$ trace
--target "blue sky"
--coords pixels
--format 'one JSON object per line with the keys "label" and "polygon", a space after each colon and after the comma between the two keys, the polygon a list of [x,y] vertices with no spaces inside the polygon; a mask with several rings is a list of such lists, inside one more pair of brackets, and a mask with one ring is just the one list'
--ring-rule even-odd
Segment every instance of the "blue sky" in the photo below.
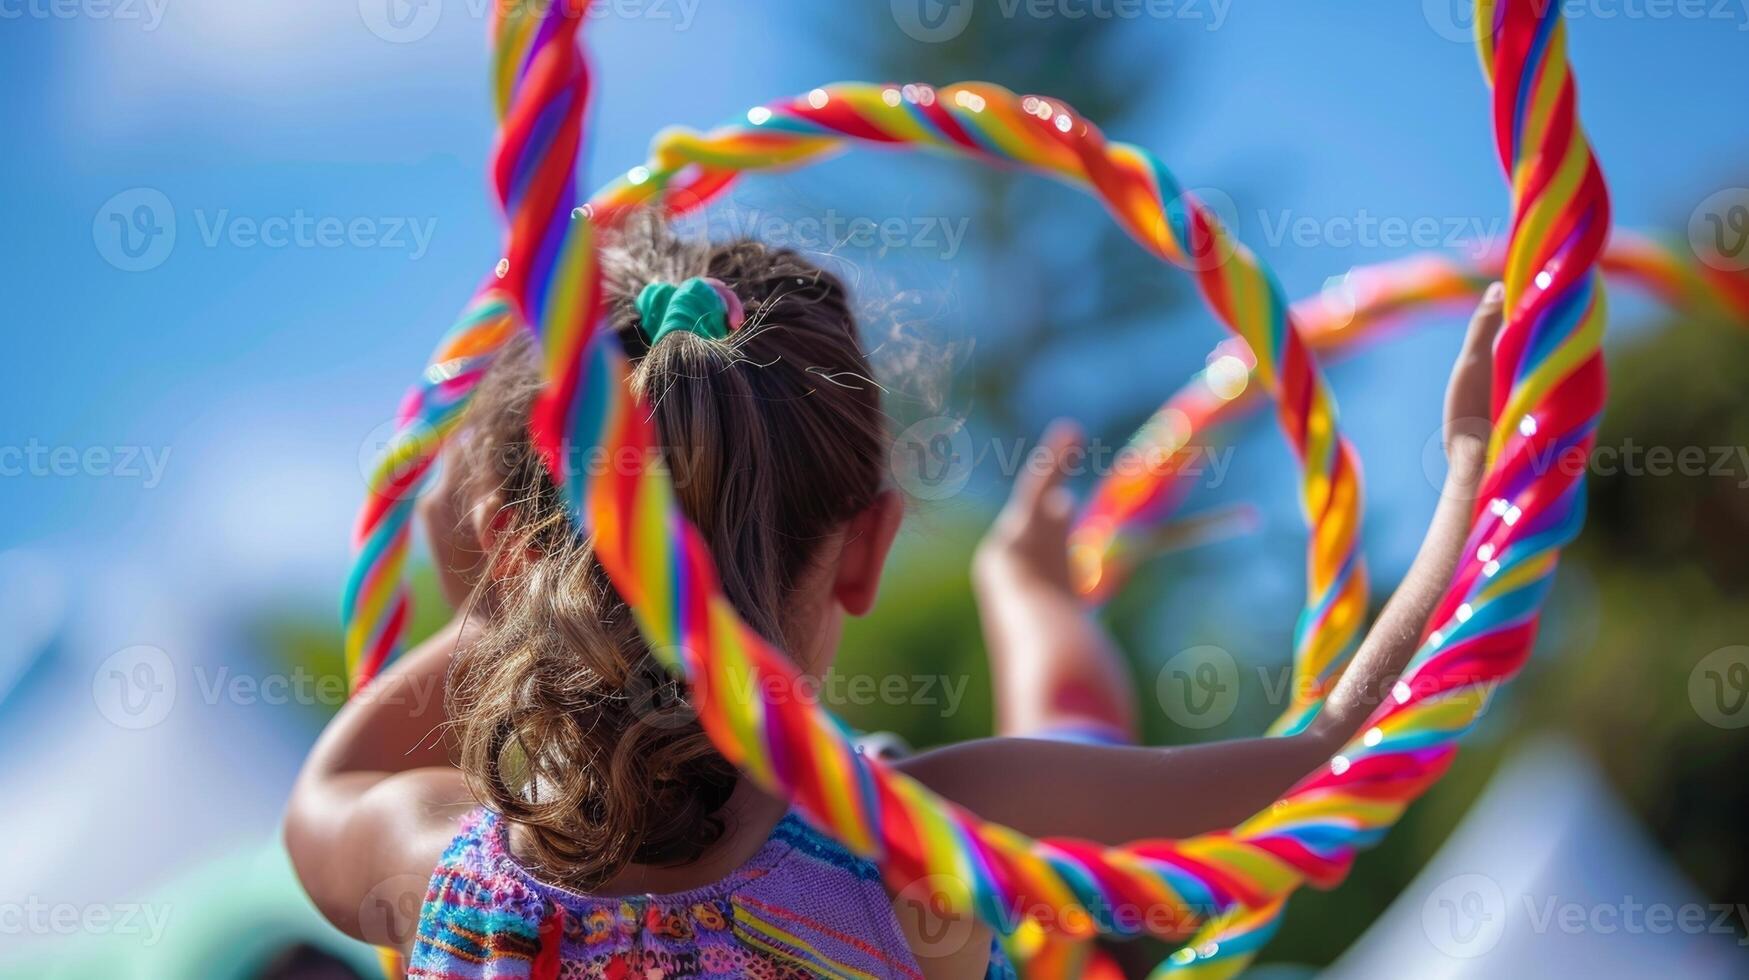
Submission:
{"label": "blue sky", "polygon": [[[332,490],[356,491],[356,451],[477,277],[495,259],[496,220],[480,173],[492,130],[482,84],[482,26],[466,0],[448,2],[433,33],[413,43],[391,44],[370,33],[355,1],[234,5],[212,0],[165,0],[154,29],[152,5],[142,0],[109,17],[13,19],[0,34],[4,73],[17,93],[4,110],[14,146],[1,162],[11,231],[0,245],[21,350],[3,409],[27,445],[139,447],[141,469],[168,456],[161,479],[8,479],[0,483],[0,539],[94,541],[124,531],[131,516],[171,517],[165,498],[201,499],[339,464]],[[1188,4],[1198,19],[1134,21],[1132,44],[1158,45],[1181,64],[1169,101],[1171,129],[1129,119],[1112,134],[1157,148],[1190,186],[1244,185],[1239,227],[1298,296],[1349,265],[1414,250],[1397,242],[1343,244],[1342,222],[1432,217],[1446,230],[1503,228],[1504,194],[1491,149],[1479,72],[1467,46],[1444,39],[1416,4],[1218,9]],[[1742,180],[1749,135],[1731,93],[1742,91],[1749,16],[1713,20],[1604,18],[1575,6],[1574,49],[1586,117],[1626,226],[1679,226],[1706,193]],[[652,130],[672,120],[704,126],[773,96],[864,73],[819,48],[803,16],[753,15],[742,5],[643,0],[649,18],[593,24],[601,80],[592,157],[598,177],[638,160]],[[159,191],[177,216],[176,243],[162,265],[126,273],[104,260],[94,223],[112,197],[139,187]],[[366,234],[338,246],[270,246],[272,221],[365,222]],[[831,167],[819,206],[855,209],[868,158]],[[940,171],[882,157],[879,172],[923,184]],[[265,515],[201,507],[187,517],[235,521],[240,535]],[[1296,245],[1296,229],[1323,228],[1314,247]]]}
{"label": "blue sky", "polygon": [[[236,823],[156,808],[151,827],[203,820],[219,836],[269,827],[295,747],[239,786],[239,761],[258,749],[240,718],[213,717],[152,739],[124,739],[90,714],[90,667],[136,643],[220,662],[211,637],[235,607],[282,594],[330,604],[346,564],[348,523],[363,486],[359,462],[441,330],[497,256],[498,227],[482,173],[491,138],[480,0],[428,0],[412,41],[385,40],[379,0],[0,0],[0,120],[10,137],[0,160],[0,258],[13,356],[0,397],[1,447],[42,453],[25,473],[0,476],[0,601],[13,635],[0,640],[0,731],[25,716],[104,774],[70,783],[63,769],[22,759],[0,763],[0,793],[113,794],[154,788],[144,771],[169,750],[190,751],[182,791],[231,791],[248,817]],[[1442,228],[1503,230],[1505,194],[1492,149],[1482,80],[1470,46],[1447,38],[1444,3],[1213,4],[1182,1],[1125,24],[1124,42],[1174,61],[1171,86],[1150,94],[1162,112],[1106,124],[1111,135],[1156,148],[1189,187],[1239,187],[1238,228],[1299,296],[1347,267],[1415,251],[1412,243],[1360,240],[1332,231],[1378,219],[1436,218]],[[1681,232],[1698,202],[1748,180],[1749,15],[1743,4],[1594,0],[1569,5],[1584,117],[1612,185],[1620,224]],[[640,17],[601,16],[590,28],[599,81],[589,183],[638,161],[654,129],[673,121],[701,127],[829,80],[865,78],[871,69],[820,44],[818,4],[627,0]],[[1434,501],[1420,457],[1439,410],[1430,393],[1456,346],[1450,330],[1399,340],[1334,375],[1349,425],[1368,462],[1373,548],[1385,568],[1403,560]],[[951,215],[954,186],[938,164],[867,156],[833,164],[795,186],[813,208]],[[1264,547],[1236,550],[1287,617],[1296,604],[1298,566],[1287,529]],[[151,879],[169,865],[121,834],[79,873],[90,888]],[[53,829],[46,814],[14,829],[49,835],[43,852],[18,870],[45,881],[100,818]],[[67,672],[7,703],[16,670],[55,629]],[[1292,524],[1279,447],[1239,455],[1279,518]],[[1099,405],[1100,372],[1070,368],[1039,416]],[[1189,364],[1216,335],[1204,316],[1162,325],[1176,358]],[[128,242],[153,229],[167,252],[131,256],[115,229],[152,205]],[[1110,3],[1059,0],[1052,11],[1111,11]],[[978,17],[1002,16],[1014,0],[979,0]],[[1627,328],[1645,307],[1624,299],[1618,323]],[[992,79],[1025,90],[1024,71]],[[78,454],[59,476],[56,449]],[[278,229],[305,237],[276,248]],[[1103,220],[1091,205],[1072,221]],[[1292,228],[1317,229],[1304,245]]]}

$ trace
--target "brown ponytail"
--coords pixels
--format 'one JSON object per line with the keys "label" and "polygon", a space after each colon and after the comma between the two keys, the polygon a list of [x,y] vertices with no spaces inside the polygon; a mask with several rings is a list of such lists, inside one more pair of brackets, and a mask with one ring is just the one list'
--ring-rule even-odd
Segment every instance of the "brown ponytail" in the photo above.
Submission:
{"label": "brown ponytail", "polygon": [[[498,495],[498,555],[515,554],[514,576],[490,581],[492,620],[481,639],[460,652],[449,689],[450,712],[465,769],[480,800],[526,830],[525,840],[542,874],[577,889],[597,888],[631,863],[676,864],[694,860],[724,832],[718,814],[738,776],[715,750],[686,706],[684,689],[655,662],[587,544],[576,536],[526,438],[527,412],[540,383],[533,345],[522,340],[502,354],[477,393],[464,440],[462,491],[479,500]],[[873,501],[880,490],[888,446],[884,416],[843,285],[796,254],[745,240],[713,247],[682,241],[648,217],[608,240],[601,259],[614,323],[635,360],[632,383],[655,415],[682,506],[709,541],[727,594],[747,621],[776,643],[785,644],[785,601],[827,534]],[[642,340],[632,300],[647,283],[709,275],[728,283],[746,306],[746,324],[723,341],[673,333],[652,348]]]}

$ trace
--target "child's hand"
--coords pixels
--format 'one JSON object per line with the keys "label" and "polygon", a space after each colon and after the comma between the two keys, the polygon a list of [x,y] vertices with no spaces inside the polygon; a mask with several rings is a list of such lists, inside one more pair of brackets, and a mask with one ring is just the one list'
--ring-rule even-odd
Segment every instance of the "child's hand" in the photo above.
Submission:
{"label": "child's hand", "polygon": [[1059,420],[1048,428],[1037,448],[1029,454],[1005,507],[980,545],[974,561],[974,578],[985,580],[1018,574],[1038,584],[1073,593],[1073,584],[1067,543],[1074,518],[1074,499],[1063,483],[1080,450],[1081,434],[1073,423]]}
{"label": "child's hand", "polygon": [[1447,387],[1444,416],[1444,444],[1448,462],[1457,465],[1478,464],[1484,457],[1489,438],[1494,345],[1503,321],[1504,288],[1499,282],[1488,288],[1470,323],[1462,349],[1453,368]]}

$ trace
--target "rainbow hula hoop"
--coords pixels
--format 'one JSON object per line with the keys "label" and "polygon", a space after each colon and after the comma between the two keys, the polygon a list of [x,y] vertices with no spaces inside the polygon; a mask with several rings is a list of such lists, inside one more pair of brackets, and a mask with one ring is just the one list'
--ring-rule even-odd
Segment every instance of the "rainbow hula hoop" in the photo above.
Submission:
{"label": "rainbow hula hoop", "polygon": [[[1128,458],[1143,465],[1115,471],[1101,482],[1079,518],[1072,542],[1082,593],[1099,603],[1118,592],[1134,568],[1172,542],[1170,522],[1189,494],[1187,465],[1197,460],[1197,450],[1216,441],[1217,430],[1259,407],[1261,390],[1250,382],[1255,357],[1241,339],[1231,338],[1216,346],[1207,359],[1211,367],[1197,373],[1150,418],[1125,447]],[[1501,279],[1506,256],[1492,253],[1474,261],[1459,261],[1439,253],[1425,253],[1356,269],[1334,279],[1320,293],[1294,302],[1293,313],[1313,351],[1321,355],[1347,357],[1402,323],[1410,315],[1448,307],[1468,311],[1489,283]],[[1749,272],[1721,269],[1698,259],[1692,250],[1618,228],[1613,232],[1599,265],[1610,282],[1632,287],[1685,314],[1749,327]]]}
{"label": "rainbow hula hoop", "polygon": [[[1478,47],[1493,94],[1498,149],[1512,186],[1513,230],[1503,266],[1508,313],[1498,346],[1489,464],[1466,555],[1411,666],[1356,739],[1265,812],[1226,832],[1107,848],[1076,840],[1035,840],[982,820],[861,754],[829,712],[798,699],[766,700],[800,679],[787,658],[739,620],[721,592],[701,536],[680,514],[665,467],[600,474],[573,465],[577,451],[628,452],[659,461],[653,424],[625,389],[626,361],[603,319],[593,235],[643,205],[678,214],[714,199],[742,172],[810,163],[853,142],[919,146],[1023,166],[1090,188],[1144,248],[1192,272],[1215,314],[1244,341],[1302,465],[1301,499],[1311,527],[1308,600],[1295,636],[1295,700],[1272,731],[1297,731],[1317,710],[1358,627],[1366,590],[1357,544],[1361,497],[1358,462],[1337,429],[1334,401],[1272,275],[1145,150],[1110,142],[1061,102],[972,83],[946,88],[840,85],[753,110],[745,121],[704,134],[672,129],[659,136],[650,162],[582,204],[575,177],[591,80],[576,39],[586,1],[565,0],[548,8],[495,10],[493,74],[502,129],[491,173],[509,222],[507,258],[442,344],[421,383],[410,392],[354,536],[360,556],[344,600],[349,671],[360,687],[393,655],[405,625],[410,502],[496,349],[524,322],[539,336],[547,381],[530,429],[565,498],[656,654],[688,679],[702,723],[721,751],[766,790],[789,796],[812,821],[879,865],[895,892],[923,884],[954,912],[974,912],[1005,933],[1021,928],[1070,939],[1137,930],[1187,944],[1166,969],[1196,976],[1232,976],[1273,932],[1286,897],[1303,883],[1329,888],[1445,769],[1493,688],[1523,665],[1560,550],[1583,524],[1582,474],[1603,399],[1604,288],[1597,267],[1610,226],[1607,192],[1581,128],[1557,5],[1477,0]],[[1118,920],[1123,909],[1161,913]]]}

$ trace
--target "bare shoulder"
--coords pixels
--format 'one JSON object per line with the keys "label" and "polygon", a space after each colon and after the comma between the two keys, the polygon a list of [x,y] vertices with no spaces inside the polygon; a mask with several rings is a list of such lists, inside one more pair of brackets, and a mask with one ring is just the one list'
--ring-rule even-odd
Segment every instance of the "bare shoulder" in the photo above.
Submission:
{"label": "bare shoulder", "polygon": [[472,808],[463,778],[452,770],[418,769],[380,779],[347,798],[344,787],[294,800],[285,825],[285,842],[300,879],[316,908],[337,928],[352,937],[374,945],[402,948],[410,943],[429,881],[443,854],[460,829],[462,819]]}

